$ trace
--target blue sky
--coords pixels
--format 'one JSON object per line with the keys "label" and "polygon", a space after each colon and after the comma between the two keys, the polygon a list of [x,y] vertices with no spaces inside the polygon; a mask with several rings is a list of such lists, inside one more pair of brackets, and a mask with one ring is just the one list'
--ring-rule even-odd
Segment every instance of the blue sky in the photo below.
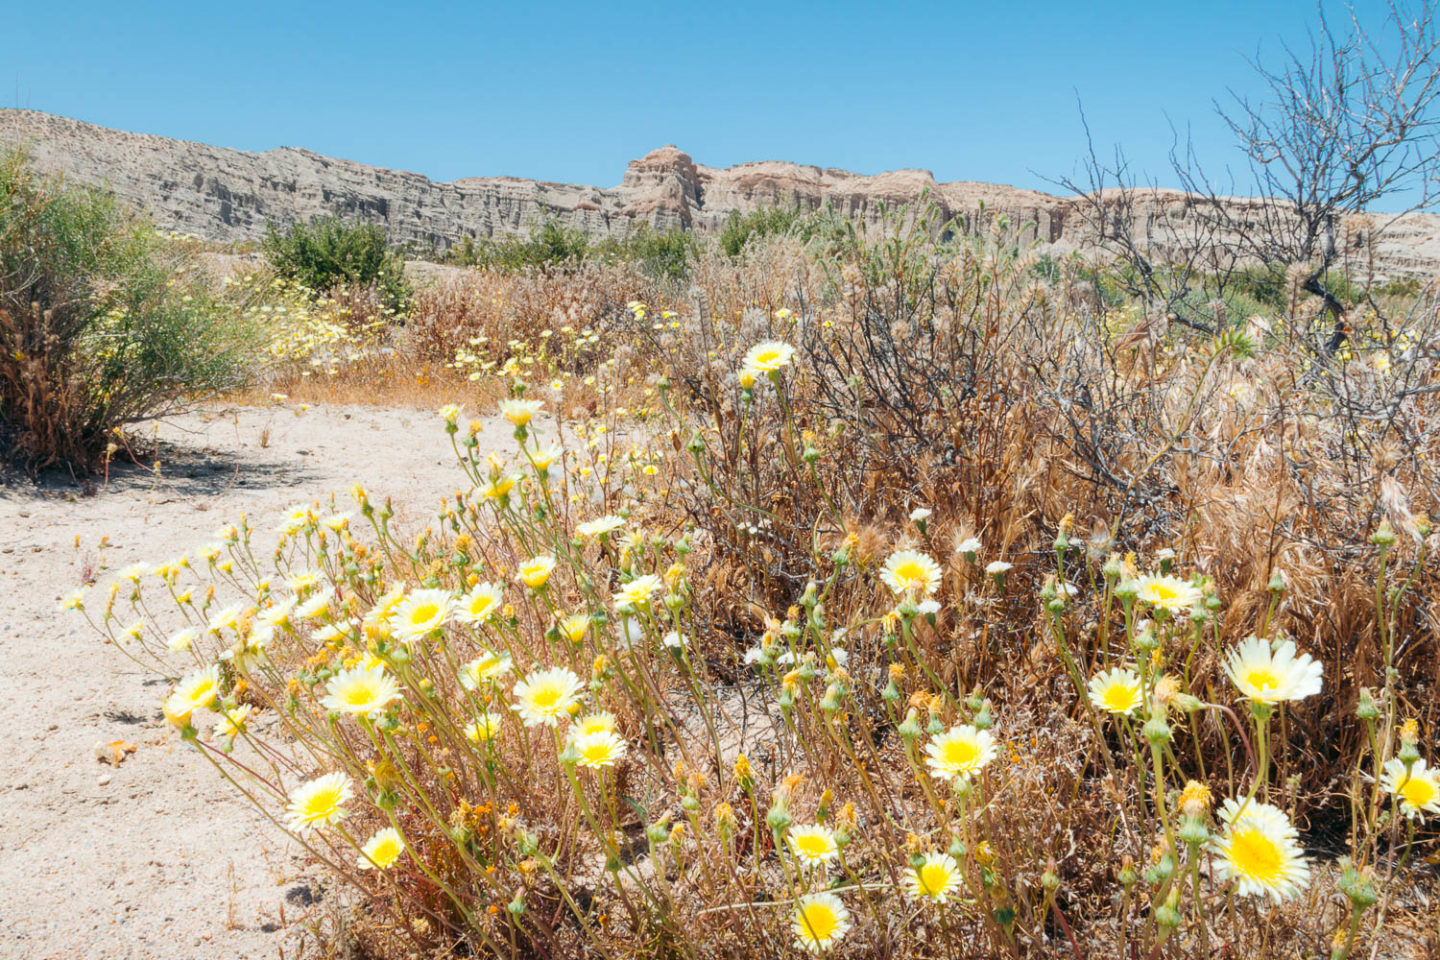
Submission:
{"label": "blue sky", "polygon": [[[465,176],[508,175],[609,186],[619,181],[627,161],[670,141],[711,167],[758,159],[790,160],[870,173],[901,167],[930,168],[939,180],[979,180],[1046,189],[1046,177],[1070,174],[1084,145],[1077,95],[1099,145],[1123,144],[1136,166],[1164,176],[1172,125],[1189,129],[1212,166],[1234,161],[1229,137],[1213,116],[1212,99],[1255,87],[1247,56],[1279,52],[1282,40],[1301,43],[1316,14],[1313,0],[1097,2],[799,3],[436,3],[406,7],[356,0],[345,5],[259,0],[242,4],[0,0],[6,40],[0,62],[0,101],[124,129],[253,150],[289,145],[447,180]],[[1379,16],[1380,3],[1358,0],[1360,15]]]}

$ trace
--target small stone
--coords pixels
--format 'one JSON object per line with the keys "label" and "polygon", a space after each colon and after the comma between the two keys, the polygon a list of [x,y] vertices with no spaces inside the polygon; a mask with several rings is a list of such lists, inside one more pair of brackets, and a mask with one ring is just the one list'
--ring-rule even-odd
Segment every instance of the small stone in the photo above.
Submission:
{"label": "small stone", "polygon": [[99,786],[104,786],[110,783],[112,778],[110,774],[103,774],[96,779]]}

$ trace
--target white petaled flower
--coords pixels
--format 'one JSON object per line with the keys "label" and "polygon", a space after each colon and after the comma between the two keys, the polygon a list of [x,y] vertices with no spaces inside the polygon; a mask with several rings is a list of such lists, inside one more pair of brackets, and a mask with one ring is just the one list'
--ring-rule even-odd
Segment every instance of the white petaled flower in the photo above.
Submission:
{"label": "white petaled flower", "polygon": [[244,611],[244,606],[240,604],[234,604],[221,609],[211,616],[207,624],[207,634],[217,634],[226,629],[233,629]]}
{"label": "white petaled flower", "polygon": [[213,734],[215,738],[231,742],[243,732],[254,708],[249,704],[242,704],[233,709],[221,711],[221,719],[216,722],[213,728]]}
{"label": "white petaled flower", "polygon": [[941,568],[935,560],[923,552],[906,550],[892,554],[886,561],[881,572],[881,578],[896,595],[910,595],[928,597],[934,594],[939,587],[942,576]]}
{"label": "white petaled flower", "polygon": [[1172,576],[1164,575],[1145,575],[1137,578],[1134,582],[1136,589],[1136,599],[1152,607],[1172,613],[1187,612],[1203,600],[1203,593],[1191,583]]}
{"label": "white petaled flower", "polygon": [[937,779],[953,781],[959,778],[972,776],[993,760],[997,753],[993,736],[988,730],[981,730],[972,725],[958,725],[935,737],[926,746],[927,759],[926,764]]}
{"label": "white petaled flower", "polygon": [[834,831],[820,824],[814,825],[794,825],[789,828],[787,835],[787,843],[797,859],[808,865],[828,864],[839,857],[839,847]]}
{"label": "white petaled flower", "polygon": [[192,627],[187,627],[171,635],[166,642],[167,646],[171,651],[178,652],[189,650],[198,636],[197,630]]}
{"label": "white petaled flower", "polygon": [[257,624],[273,628],[277,628],[287,624],[297,604],[296,599],[288,599],[260,610],[254,618]]}
{"label": "white petaled flower", "polygon": [[585,538],[607,535],[616,531],[623,527],[625,522],[623,518],[613,515],[606,515],[596,519],[578,524],[576,528],[577,534]]}
{"label": "white petaled flower", "polygon": [[213,664],[191,674],[182,680],[162,705],[162,712],[172,724],[182,728],[188,724],[192,713],[197,709],[208,708],[216,702],[219,696],[220,677],[218,664]]}
{"label": "white petaled flower", "polygon": [[1428,768],[1425,759],[1416,760],[1407,773],[1404,763],[1398,758],[1391,758],[1384,766],[1380,780],[1381,788],[1396,798],[1402,811],[1407,818],[1423,818],[1425,813],[1440,814],[1440,775],[1440,771]]}
{"label": "white petaled flower", "polygon": [[476,690],[485,682],[494,680],[508,673],[512,667],[512,659],[508,653],[501,654],[485,650],[475,659],[461,667],[459,677],[461,685],[467,690]]}
{"label": "white petaled flower", "polygon": [[571,744],[577,763],[586,768],[597,769],[613,765],[625,756],[627,749],[627,743],[611,730],[599,729],[586,733],[580,733],[574,737]]}
{"label": "white petaled flower", "polygon": [[357,860],[357,866],[361,869],[387,869],[395,863],[406,848],[404,841],[398,830],[391,826],[380,830],[361,846],[361,855]]}
{"label": "white petaled flower", "polygon": [[327,585],[315,590],[315,592],[297,605],[293,612],[294,616],[302,620],[309,620],[318,619],[325,616],[329,613],[333,599],[333,589]]}
{"label": "white petaled flower", "polygon": [[517,579],[533,590],[539,590],[546,585],[556,565],[556,561],[553,556],[543,555],[524,561],[517,569]]}
{"label": "white petaled flower", "polygon": [[516,699],[515,708],[527,726],[545,725],[555,727],[560,718],[570,715],[579,705],[579,693],[582,687],[581,679],[569,669],[557,667],[533,672],[515,685],[513,694]]}
{"label": "white petaled flower", "polygon": [[1226,672],[1243,696],[1251,701],[1268,704],[1300,700],[1320,692],[1322,687],[1323,665],[1315,661],[1307,654],[1299,654],[1293,641],[1286,640],[1273,649],[1268,642],[1260,638],[1250,637],[1229,653],[1226,660]]}
{"label": "white petaled flower", "polygon": [[798,945],[811,952],[820,953],[831,948],[842,939],[852,926],[850,913],[838,896],[828,892],[807,895],[798,901],[792,917],[792,926]]}
{"label": "white petaled flower", "polygon": [[511,399],[500,402],[499,408],[502,415],[515,426],[520,427],[528,425],[535,415],[541,411],[544,405],[543,401],[535,400]]}
{"label": "white petaled flower", "polygon": [[617,727],[616,717],[608,711],[600,711],[580,718],[575,722],[575,735],[579,736],[604,731],[614,732]]}
{"label": "white petaled flower", "polygon": [[1141,707],[1143,699],[1142,685],[1139,677],[1131,668],[1117,668],[1097,674],[1090,680],[1088,686],[1090,702],[1096,707],[1118,715],[1129,715]]}
{"label": "white petaled flower", "polygon": [[795,349],[787,343],[776,341],[759,343],[748,350],[742,361],[741,370],[754,376],[776,372],[789,365],[794,357]]}
{"label": "white petaled flower", "polygon": [[617,612],[625,613],[647,609],[652,594],[661,587],[661,578],[654,574],[646,574],[622,585],[621,589],[613,595],[613,602]]}
{"label": "white petaled flower", "polygon": [[443,627],[449,617],[455,601],[450,592],[442,589],[422,589],[410,592],[396,606],[390,617],[390,626],[395,635],[404,641],[408,641],[423,637]]}
{"label": "white petaled flower", "polygon": [[477,720],[466,725],[464,732],[467,739],[474,743],[489,742],[497,736],[501,728],[501,717],[497,714],[486,712],[481,714]]}
{"label": "white petaled flower", "polygon": [[946,853],[932,852],[925,855],[923,863],[911,868],[907,892],[913,899],[943,904],[959,889],[962,879],[959,866],[956,860]]}
{"label": "white petaled flower", "polygon": [[455,424],[463,410],[462,405],[452,404],[448,404],[443,406],[437,411],[437,415],[441,417],[447,424]]}
{"label": "white petaled flower", "polygon": [[1013,568],[1013,564],[1006,561],[997,560],[989,563],[985,569],[987,574],[993,576],[1001,575],[1007,572]]}
{"label": "white petaled flower", "polygon": [[909,517],[910,520],[917,523],[928,520],[933,514],[932,509],[921,507],[917,507],[910,512]]}
{"label": "white petaled flower", "polygon": [[1226,826],[1225,831],[1211,840],[1216,873],[1221,880],[1235,880],[1237,892],[1243,896],[1268,896],[1279,902],[1298,896],[1309,880],[1309,868],[1298,841],[1298,833],[1283,811],[1271,805],[1252,800],[1247,801],[1230,798],[1216,815]]}
{"label": "white petaled flower", "polygon": [[490,620],[503,604],[503,588],[498,584],[488,582],[478,584],[462,596],[453,614],[455,621],[467,624],[481,624]]}
{"label": "white petaled flower", "polygon": [[399,686],[383,665],[368,665],[363,663],[339,672],[330,679],[326,688],[327,696],[322,699],[322,704],[327,710],[355,715],[372,716],[382,711],[391,702],[401,697]]}
{"label": "white petaled flower", "polygon": [[963,554],[975,554],[981,551],[983,545],[979,539],[974,537],[970,537],[963,540],[956,544],[956,552]]}
{"label": "white petaled flower", "polygon": [[353,795],[352,781],[344,772],[336,772],[323,775],[302,785],[290,794],[287,812],[291,829],[304,834],[319,826],[335,824],[349,815],[345,805]]}

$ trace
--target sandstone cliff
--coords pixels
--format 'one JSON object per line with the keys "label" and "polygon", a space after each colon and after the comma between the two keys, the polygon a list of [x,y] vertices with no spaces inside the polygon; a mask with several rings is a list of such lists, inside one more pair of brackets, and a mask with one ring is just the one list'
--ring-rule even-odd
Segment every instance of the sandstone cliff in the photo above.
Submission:
{"label": "sandstone cliff", "polygon": [[[752,162],[721,169],[701,165],[672,145],[630,162],[619,185],[607,188],[485,176],[438,183],[418,174],[375,167],[288,147],[256,153],[115,130],[40,112],[0,109],[0,143],[26,143],[40,165],[82,182],[105,185],[126,201],[144,210],[161,226],[216,241],[258,240],[269,221],[287,223],[333,212],[382,223],[394,242],[412,241],[444,248],[467,236],[488,237],[525,232],[549,218],[598,236],[622,235],[642,221],[660,229],[718,230],[730,213],[774,205],[833,206],[840,214],[875,222],[883,209],[914,202],[925,192],[946,217],[957,217],[972,232],[1004,214],[1015,229],[1029,225],[1021,240],[1037,240],[1059,252],[1089,247],[1092,239],[1076,200],[1006,186],[969,182],[937,182],[928,170],[899,170],[871,176],[777,161]],[[1376,252],[1385,273],[1440,273],[1440,216],[1412,214],[1395,224]],[[1184,194],[1149,197],[1141,219],[1176,222],[1186,215]]]}

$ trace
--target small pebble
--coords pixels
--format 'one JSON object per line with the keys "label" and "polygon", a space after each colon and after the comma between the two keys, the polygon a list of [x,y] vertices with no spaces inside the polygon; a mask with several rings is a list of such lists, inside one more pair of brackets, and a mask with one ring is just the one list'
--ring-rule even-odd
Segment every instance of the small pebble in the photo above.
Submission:
{"label": "small pebble", "polygon": [[97,780],[98,785],[103,786],[107,785],[112,779],[111,775],[107,774],[100,775]]}

